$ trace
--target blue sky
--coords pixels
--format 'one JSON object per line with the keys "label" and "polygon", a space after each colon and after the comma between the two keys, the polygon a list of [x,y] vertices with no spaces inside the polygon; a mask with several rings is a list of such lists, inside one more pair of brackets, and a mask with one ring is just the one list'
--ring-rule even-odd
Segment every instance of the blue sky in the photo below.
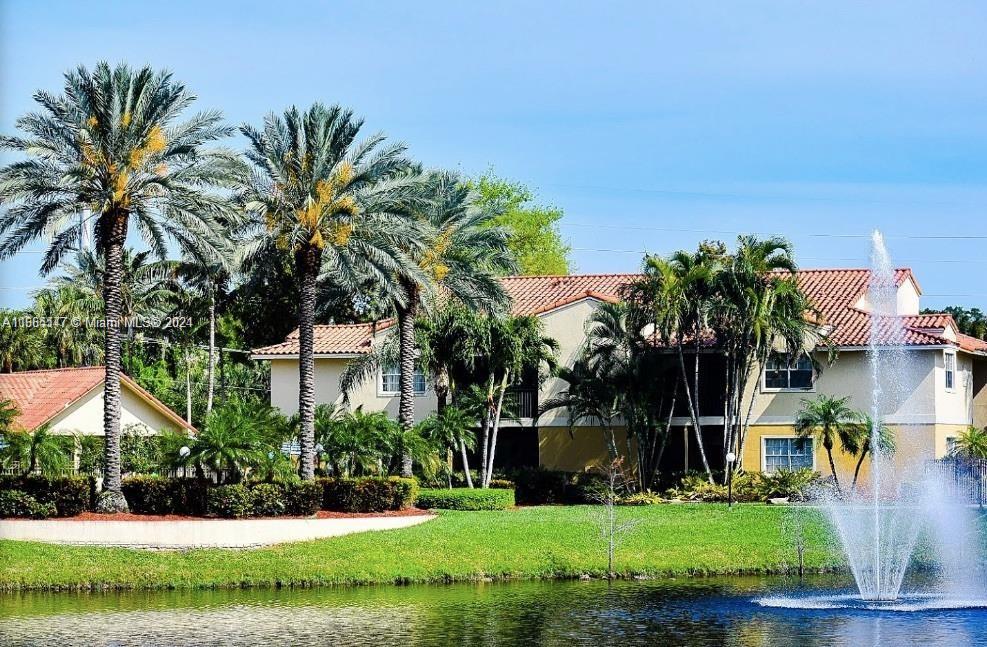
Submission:
{"label": "blue sky", "polygon": [[[2,1],[0,14],[0,130],[10,132],[17,116],[32,108],[31,93],[39,87],[58,91],[63,70],[103,59],[169,68],[199,96],[199,108],[221,108],[230,122],[258,122],[267,111],[319,101],[344,103],[366,117],[367,127],[404,141],[423,163],[477,173],[489,168],[534,187],[543,201],[565,209],[564,231],[580,272],[634,271],[642,251],[661,252],[692,246],[705,237],[732,240],[736,232],[781,233],[793,240],[802,267],[865,265],[870,229],[882,228],[897,263],[915,268],[930,307],[955,303],[986,308],[987,232],[987,5],[977,2],[845,2],[488,2],[68,2]],[[27,287],[40,285],[38,254],[25,254],[0,265],[0,306],[27,303]]]}

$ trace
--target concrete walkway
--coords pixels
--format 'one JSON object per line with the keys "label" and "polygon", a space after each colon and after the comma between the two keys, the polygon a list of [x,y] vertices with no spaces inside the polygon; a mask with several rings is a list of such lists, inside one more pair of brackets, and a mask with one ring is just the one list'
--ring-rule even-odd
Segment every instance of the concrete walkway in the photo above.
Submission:
{"label": "concrete walkway", "polygon": [[0,539],[35,541],[60,544],[93,545],[166,550],[201,548],[253,548],[282,543],[338,536],[361,532],[387,530],[412,526],[434,519],[432,515],[315,519],[212,519],[169,521],[11,520],[0,520]]}

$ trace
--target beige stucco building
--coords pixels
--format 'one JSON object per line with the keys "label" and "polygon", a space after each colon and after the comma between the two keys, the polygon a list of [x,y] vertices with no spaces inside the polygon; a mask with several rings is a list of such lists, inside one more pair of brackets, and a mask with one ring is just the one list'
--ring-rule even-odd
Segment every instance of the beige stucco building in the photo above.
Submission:
{"label": "beige stucco building", "polygon": [[[30,431],[46,425],[52,433],[66,435],[103,435],[104,381],[105,367],[88,367],[29,371],[0,374],[0,399],[12,399],[20,412],[14,426]],[[121,375],[121,428],[128,428],[136,433],[151,435],[167,429],[178,430],[191,430],[191,425],[126,375]]]}
{"label": "beige stucco building", "polygon": [[[827,463],[822,448],[796,439],[792,424],[803,399],[822,394],[850,397],[853,408],[870,410],[873,381],[867,355],[871,318],[867,300],[868,270],[805,270],[798,274],[799,283],[820,310],[819,326],[838,352],[835,362],[828,364],[828,350],[816,350],[816,360],[825,370],[813,370],[810,363],[778,361],[750,382],[754,401],[750,431],[741,457],[744,468],[768,470],[807,466],[822,470]],[[905,333],[896,345],[908,349],[894,365],[895,407],[885,421],[897,432],[900,460],[932,459],[947,454],[950,440],[969,425],[987,425],[987,343],[961,334],[949,314],[920,315],[921,290],[910,270],[897,271],[897,311]],[[513,299],[513,313],[539,316],[547,334],[560,344],[559,363],[570,367],[584,346],[586,321],[601,302],[619,300],[620,288],[636,276],[625,274],[532,277],[506,277],[502,282]],[[560,378],[550,378],[524,401],[533,404],[516,420],[506,422],[502,438],[511,449],[497,452],[505,462],[516,461],[567,471],[588,470],[608,460],[603,430],[590,424],[570,429],[568,412],[555,410],[533,420],[533,408],[567,387]],[[316,401],[343,403],[338,380],[347,362],[369,350],[391,332],[391,323],[316,326]],[[291,335],[283,343],[255,350],[253,358],[271,361],[271,403],[289,415],[297,411],[298,391],[297,335]],[[397,372],[386,369],[349,396],[349,405],[397,414]],[[669,470],[699,467],[698,456],[685,411],[673,417],[665,459]],[[723,402],[700,403],[706,449],[714,468],[722,465]],[[415,410],[419,418],[435,410],[435,399],[423,375],[416,380],[421,389]],[[704,370],[704,375],[716,375],[717,354],[713,348],[701,357],[713,370]],[[853,470],[854,458],[839,456],[840,471]],[[625,447],[623,431],[618,431],[618,447]]]}

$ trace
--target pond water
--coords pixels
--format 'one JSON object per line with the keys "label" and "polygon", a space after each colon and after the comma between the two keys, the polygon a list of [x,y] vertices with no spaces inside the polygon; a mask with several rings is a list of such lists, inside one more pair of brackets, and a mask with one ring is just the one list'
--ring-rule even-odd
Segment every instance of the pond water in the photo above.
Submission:
{"label": "pond water", "polygon": [[987,610],[961,609],[901,612],[860,609],[801,609],[766,607],[757,602],[766,596],[831,596],[850,592],[853,584],[843,576],[799,580],[775,578],[725,578],[606,582],[596,581],[501,583],[438,586],[370,587],[307,590],[264,590],[83,594],[53,594],[31,593],[0,595],[0,644],[7,646],[46,645],[126,646],[329,645],[577,645],[581,644],[662,645],[960,645],[987,644]]}

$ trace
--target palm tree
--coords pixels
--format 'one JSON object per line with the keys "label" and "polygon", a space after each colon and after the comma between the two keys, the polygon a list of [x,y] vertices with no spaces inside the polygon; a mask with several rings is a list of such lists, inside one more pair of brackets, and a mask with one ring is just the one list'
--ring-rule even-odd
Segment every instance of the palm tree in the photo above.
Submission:
{"label": "palm tree", "polygon": [[52,433],[47,425],[43,426],[33,431],[19,430],[10,430],[3,433],[4,446],[0,453],[4,465],[17,463],[25,475],[38,471],[46,475],[56,475],[71,466],[71,437],[59,436]]}
{"label": "palm tree", "polygon": [[838,398],[823,394],[812,400],[803,399],[795,421],[795,430],[799,438],[814,438],[820,442],[826,451],[837,492],[841,492],[833,454],[834,448],[838,442],[842,451],[851,454],[858,454],[860,439],[861,415],[849,406],[850,397]]}
{"label": "palm tree", "polygon": [[49,366],[44,337],[44,331],[35,327],[27,327],[16,324],[18,320],[33,317],[33,313],[29,311],[23,311],[0,309],[0,372],[10,373],[15,371],[41,368]]}
{"label": "palm tree", "polygon": [[860,420],[858,446],[858,459],[855,467],[851,490],[855,490],[862,465],[867,455],[871,452],[872,446],[873,434],[878,433],[878,450],[882,456],[889,456],[897,450],[897,444],[893,430],[882,422],[878,423],[869,415],[858,413]]}
{"label": "palm tree", "polygon": [[229,183],[239,165],[232,152],[204,152],[201,146],[232,134],[215,111],[197,114],[182,124],[175,120],[196,98],[168,72],[100,63],[92,70],[82,67],[66,73],[64,94],[57,96],[40,90],[34,97],[43,110],[18,118],[17,127],[27,135],[0,137],[0,147],[25,154],[28,158],[0,168],[0,204],[6,208],[0,219],[0,260],[5,259],[42,236],[50,240],[40,271],[47,275],[79,240],[86,222],[93,221],[96,253],[104,259],[103,313],[107,323],[103,349],[106,367],[104,409],[105,481],[97,508],[107,513],[127,509],[120,482],[120,337],[123,261],[123,249],[132,222],[154,252],[164,259],[169,236],[187,253],[210,258],[220,245],[216,225],[217,217],[229,211],[227,198],[202,188]]}
{"label": "palm tree", "polygon": [[468,487],[473,487],[466,451],[475,449],[476,439],[474,428],[477,417],[471,412],[454,405],[446,407],[425,419],[417,425],[419,434],[437,446],[446,448],[450,451],[460,450],[463,464],[464,477]]}
{"label": "palm tree", "polygon": [[254,466],[265,462],[266,455],[272,451],[280,451],[280,438],[286,423],[276,409],[260,402],[232,399],[220,407],[216,408],[206,417],[204,428],[191,443],[188,461],[200,468],[208,468],[218,473],[224,482],[231,478],[235,483],[245,477]]}
{"label": "palm tree", "polygon": [[[493,224],[497,213],[477,207],[479,197],[455,172],[437,171],[428,174],[423,189],[424,195],[423,208],[414,213],[425,234],[426,246],[406,251],[416,262],[418,272],[401,276],[402,295],[394,304],[398,323],[400,379],[399,396],[399,421],[402,431],[409,431],[415,423],[413,378],[416,364],[415,321],[436,287],[441,287],[445,298],[451,298],[471,309],[490,312],[502,310],[510,300],[496,276],[516,270],[516,265],[507,245],[507,231]],[[406,456],[402,463],[402,476],[411,476],[412,463]]]}
{"label": "palm tree", "polygon": [[579,358],[571,368],[560,367],[556,376],[570,385],[539,406],[539,416],[556,409],[565,409],[568,414],[570,436],[580,420],[596,421],[605,431],[609,458],[611,462],[617,460],[619,455],[614,429],[614,422],[621,412],[621,395],[618,391],[617,381],[612,379],[613,375],[602,376],[595,371],[584,358]]}
{"label": "palm tree", "polygon": [[299,369],[300,473],[303,479],[313,479],[315,466],[314,442],[314,325],[317,281],[320,274],[351,293],[357,293],[368,277],[400,302],[405,297],[395,277],[418,274],[406,251],[419,245],[420,234],[406,212],[415,202],[420,180],[406,171],[410,164],[403,158],[404,145],[386,143],[383,134],[373,135],[361,142],[356,141],[363,122],[345,108],[317,103],[303,113],[293,106],[282,115],[268,114],[261,131],[245,124],[240,129],[249,141],[247,156],[254,168],[241,196],[252,219],[243,226],[245,245],[242,258],[248,270],[252,260],[276,249],[293,255],[300,296],[298,303]]}
{"label": "palm tree", "polygon": [[987,429],[970,426],[956,438],[954,453],[956,455],[968,458],[987,459]]}
{"label": "palm tree", "polygon": [[[674,346],[679,360],[682,382],[702,463],[708,479],[712,482],[712,474],[705,450],[699,406],[699,382],[701,349],[709,333],[709,318],[716,297],[714,287],[720,267],[719,258],[702,248],[694,254],[679,250],[667,259],[650,256],[646,257],[644,265],[644,277],[629,288],[630,296],[638,303],[647,302],[646,311],[650,313],[656,333],[666,343]],[[691,380],[686,364],[684,348],[691,344],[694,352]]]}
{"label": "palm tree", "polygon": [[483,362],[486,366],[485,395],[486,407],[481,420],[480,453],[481,486],[487,488],[492,477],[494,462],[501,419],[504,409],[504,399],[508,387],[528,374],[535,373],[540,384],[549,373],[556,371],[559,345],[554,339],[545,335],[543,322],[535,316],[509,316],[505,317],[488,317],[490,324],[489,336],[483,336],[489,343],[483,354]]}

